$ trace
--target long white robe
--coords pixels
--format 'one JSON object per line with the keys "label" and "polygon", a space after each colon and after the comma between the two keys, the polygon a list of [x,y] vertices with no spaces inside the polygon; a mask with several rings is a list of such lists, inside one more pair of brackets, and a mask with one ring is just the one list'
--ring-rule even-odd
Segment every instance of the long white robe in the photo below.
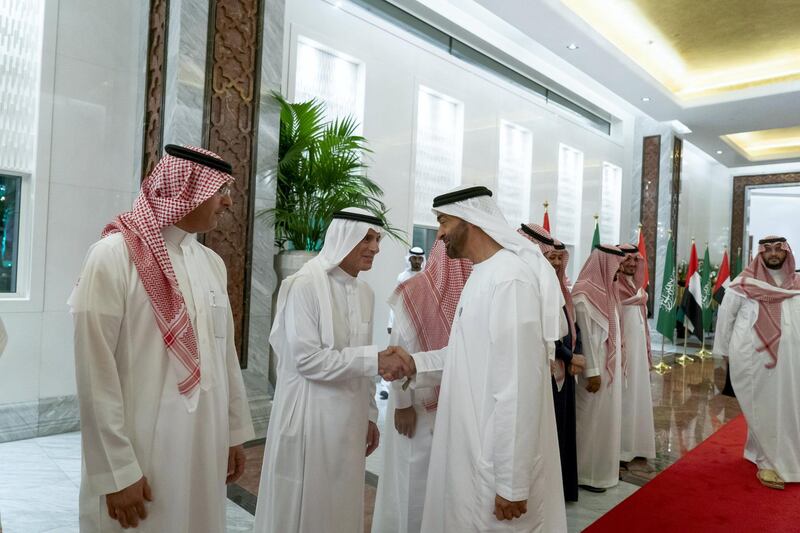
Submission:
{"label": "long white robe", "polygon": [[[381,438],[384,462],[378,485],[372,524],[372,533],[420,533],[436,412],[426,410],[425,405],[435,394],[433,387],[402,390],[403,379],[392,382],[387,408],[385,428]],[[401,314],[396,317],[389,345],[401,346],[411,354],[420,351],[418,340],[411,324],[407,324],[407,315]],[[404,409],[413,406],[417,416],[414,436],[410,438],[397,432],[394,426],[394,409]]]}
{"label": "long white robe", "polygon": [[163,231],[172,264],[197,337],[200,358],[201,380],[199,389],[189,401],[178,393],[177,382],[151,306],[121,234],[117,233],[100,240],[89,250],[78,285],[69,300],[74,317],[76,369],[81,418],[83,468],[80,497],[80,525],[82,533],[123,531],[118,522],[108,516],[104,495],[124,489],[145,475],[152,490],[153,502],[147,504],[148,515],[136,531],[158,533],[218,533],[225,530],[226,474],[229,447],[253,438],[253,429],[235,346],[233,318],[227,301],[226,272],[221,258],[190,235],[173,226]]}
{"label": "long white robe", "polygon": [[729,356],[732,381],[737,398],[748,423],[748,436],[744,456],[760,468],[774,470],[787,482],[800,482],[800,295],[784,300],[781,305],[781,336],[775,368],[765,368],[772,360],[767,352],[757,352],[756,347],[761,345],[754,328],[759,312],[758,302],[730,288],[726,291],[717,319],[714,353]]}
{"label": "long white robe", "polygon": [[627,364],[627,375],[624,380],[622,390],[621,419],[621,449],[620,460],[629,461],[636,457],[655,458],[655,435],[650,377],[650,366],[647,353],[647,339],[644,320],[639,305],[622,305],[622,316]]}
{"label": "long white robe", "polygon": [[324,347],[318,290],[312,275],[298,275],[289,290],[282,319],[287,346],[273,346],[278,357],[278,376],[267,436],[254,531],[258,533],[357,533],[363,531],[363,505],[365,474],[365,442],[369,421],[377,421],[377,410],[374,399],[375,385],[373,379],[378,369],[377,346],[371,345],[374,296],[369,286],[336,267],[328,275],[332,307],[333,346]]}
{"label": "long white robe", "polygon": [[[397,278],[397,286],[406,281],[411,278],[422,271],[414,271],[409,267],[400,273]],[[392,330],[394,325],[395,317],[394,309],[390,308],[387,326],[389,330]]]}
{"label": "long white robe", "polygon": [[[576,434],[579,484],[600,488],[609,488],[618,484],[620,454],[622,383],[624,379],[621,369],[621,342],[618,334],[614,378],[612,382],[606,367],[606,350],[605,343],[609,332],[603,327],[601,319],[595,315],[594,309],[583,297],[576,297],[574,301],[577,322],[582,336],[583,353],[586,358],[586,370],[578,378],[576,390]],[[601,376],[601,387],[595,394],[586,391],[587,377]],[[619,333],[619,317],[615,314],[614,318]]]}
{"label": "long white robe", "polygon": [[[566,523],[549,362],[540,315],[538,280],[518,256],[504,249],[475,266],[462,292],[447,349],[414,355],[417,370],[416,387],[431,386],[441,377],[441,388],[430,463],[422,527],[422,533],[507,532],[566,532]],[[527,500],[527,514],[511,521],[498,521],[493,514],[496,494],[510,501]]]}

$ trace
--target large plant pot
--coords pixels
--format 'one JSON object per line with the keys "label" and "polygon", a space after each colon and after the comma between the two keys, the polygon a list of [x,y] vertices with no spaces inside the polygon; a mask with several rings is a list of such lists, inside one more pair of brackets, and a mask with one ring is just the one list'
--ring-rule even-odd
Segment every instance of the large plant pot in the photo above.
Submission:
{"label": "large plant pot", "polygon": [[[274,261],[274,268],[277,278],[277,282],[275,290],[272,297],[272,314],[270,328],[274,320],[277,304],[277,299],[283,280],[299,271],[307,262],[317,256],[319,252],[297,251],[282,251],[275,256]],[[270,345],[269,360],[269,380],[274,387],[276,381],[276,357]]]}

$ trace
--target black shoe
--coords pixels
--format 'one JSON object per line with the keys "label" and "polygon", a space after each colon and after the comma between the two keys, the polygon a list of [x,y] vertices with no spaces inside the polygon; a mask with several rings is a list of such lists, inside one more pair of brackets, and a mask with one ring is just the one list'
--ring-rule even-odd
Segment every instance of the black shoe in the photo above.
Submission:
{"label": "black shoe", "polygon": [[379,395],[380,399],[384,400],[388,399],[388,391],[382,390],[384,391],[380,391]]}
{"label": "black shoe", "polygon": [[602,488],[594,487],[586,485],[579,485],[580,488],[593,493],[602,493],[606,492],[606,488]]}

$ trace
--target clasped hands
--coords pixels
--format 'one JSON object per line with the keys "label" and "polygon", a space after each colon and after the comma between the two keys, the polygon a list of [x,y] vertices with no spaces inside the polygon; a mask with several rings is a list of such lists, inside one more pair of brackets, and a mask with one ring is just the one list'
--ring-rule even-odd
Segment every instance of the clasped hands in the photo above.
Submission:
{"label": "clasped hands", "polygon": [[378,353],[378,372],[385,381],[392,381],[413,376],[416,372],[415,364],[413,359],[407,351],[400,347],[396,346],[390,346]]}

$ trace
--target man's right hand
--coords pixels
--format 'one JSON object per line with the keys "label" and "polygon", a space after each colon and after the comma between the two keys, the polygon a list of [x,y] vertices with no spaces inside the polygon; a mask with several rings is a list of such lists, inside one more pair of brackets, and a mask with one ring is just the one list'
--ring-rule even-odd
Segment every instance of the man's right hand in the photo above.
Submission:
{"label": "man's right hand", "polygon": [[378,353],[378,373],[387,381],[392,381],[403,378],[412,376],[416,371],[413,359],[404,349],[396,346],[390,346],[385,350]]}
{"label": "man's right hand", "polygon": [[395,409],[394,418],[394,424],[397,431],[402,435],[404,435],[409,438],[413,438],[415,432],[416,420],[417,419],[416,412],[413,406],[402,409]]}
{"label": "man's right hand", "polygon": [[113,519],[119,521],[120,525],[125,529],[138,526],[140,519],[143,520],[147,517],[147,511],[145,505],[145,501],[152,502],[152,495],[150,487],[145,477],[143,477],[136,482],[120,491],[106,495],[106,500],[109,516]]}
{"label": "man's right hand", "polygon": [[600,376],[587,377],[587,381],[586,390],[591,393],[596,393],[600,389],[601,385],[601,380]]}

